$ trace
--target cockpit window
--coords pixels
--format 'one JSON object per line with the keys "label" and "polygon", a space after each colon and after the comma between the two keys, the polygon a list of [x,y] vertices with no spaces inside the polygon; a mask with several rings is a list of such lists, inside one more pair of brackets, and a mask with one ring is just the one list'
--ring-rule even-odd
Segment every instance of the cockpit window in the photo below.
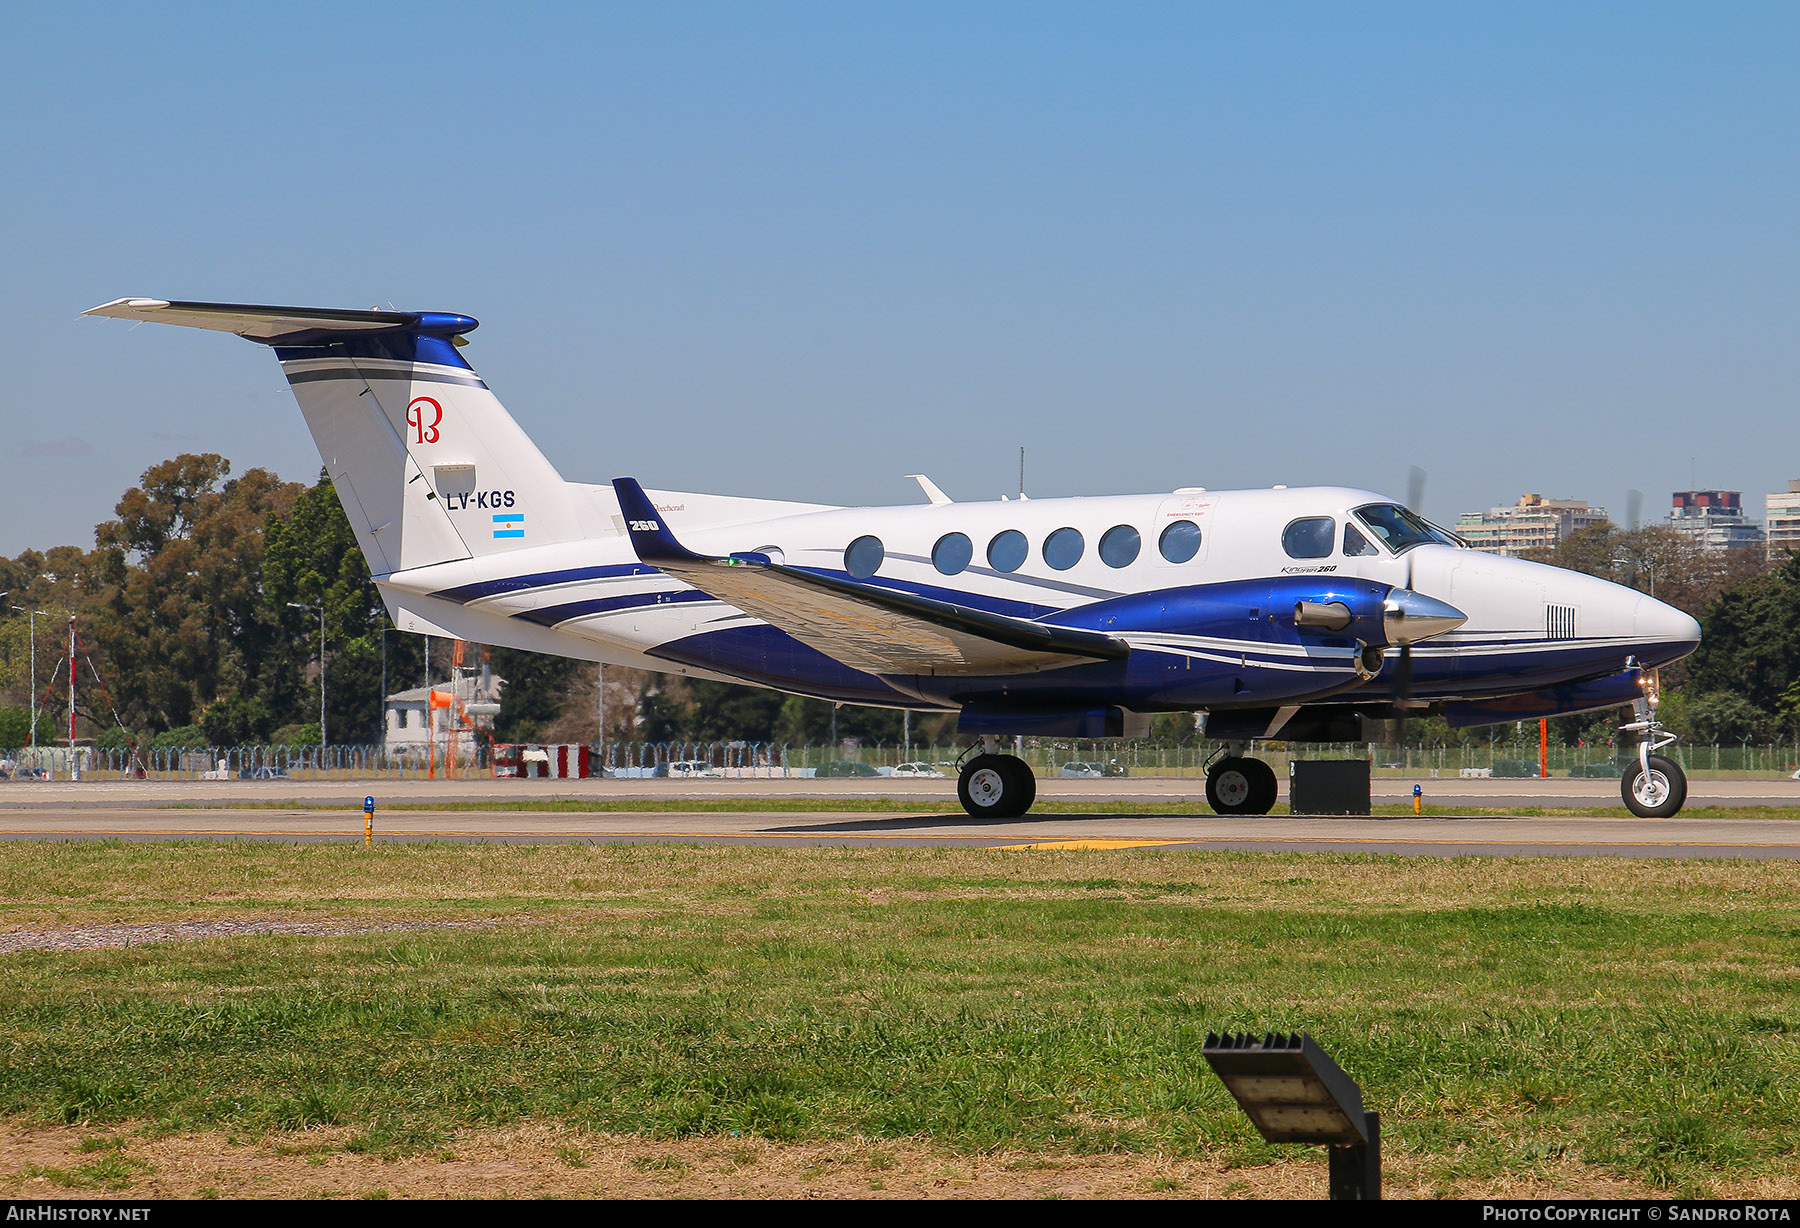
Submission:
{"label": "cockpit window", "polygon": [[1380,552],[1354,525],[1346,524],[1344,531],[1343,552],[1346,557],[1379,556]]}
{"label": "cockpit window", "polygon": [[1393,553],[1398,554],[1421,544],[1441,544],[1455,546],[1462,544],[1453,535],[1437,527],[1408,509],[1394,504],[1374,504],[1356,508],[1355,515],[1371,532],[1373,536]]}
{"label": "cockpit window", "polygon": [[1330,517],[1314,517],[1296,520],[1290,523],[1284,531],[1282,538],[1283,549],[1290,558],[1303,559],[1328,557],[1334,552],[1335,520]]}

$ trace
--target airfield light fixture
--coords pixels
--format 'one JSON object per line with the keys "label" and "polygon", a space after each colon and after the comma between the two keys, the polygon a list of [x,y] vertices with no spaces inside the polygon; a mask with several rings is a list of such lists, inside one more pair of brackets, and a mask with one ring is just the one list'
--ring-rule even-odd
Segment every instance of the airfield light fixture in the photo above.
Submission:
{"label": "airfield light fixture", "polygon": [[1335,1200],[1375,1200],[1380,1198],[1379,1114],[1364,1110],[1360,1087],[1306,1034],[1208,1034],[1202,1054],[1264,1139],[1272,1143],[1322,1144],[1328,1148],[1330,1197]]}

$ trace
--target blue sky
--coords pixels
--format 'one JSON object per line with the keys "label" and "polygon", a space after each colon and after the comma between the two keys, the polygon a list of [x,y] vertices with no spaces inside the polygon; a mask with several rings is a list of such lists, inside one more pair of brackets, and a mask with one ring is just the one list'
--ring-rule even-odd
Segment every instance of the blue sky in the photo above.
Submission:
{"label": "blue sky", "polygon": [[15,5],[0,52],[0,222],[8,239],[0,331],[9,467],[0,551],[83,543],[142,469],[181,450],[209,450],[310,481],[319,462],[275,363],[262,349],[220,335],[76,319],[82,309],[122,295],[464,311],[484,321],[466,354],[569,478],[842,502],[912,502],[920,469],[958,498],[990,498],[1015,487],[1021,443],[1036,496],[1332,481],[1403,493],[1409,464],[1431,472],[1425,510],[1440,520],[1536,491],[1590,498],[1621,514],[1632,487],[1655,515],[1691,480],[1760,494],[1800,475],[1800,140],[1800,10],[1791,5],[779,5],[437,5]]}

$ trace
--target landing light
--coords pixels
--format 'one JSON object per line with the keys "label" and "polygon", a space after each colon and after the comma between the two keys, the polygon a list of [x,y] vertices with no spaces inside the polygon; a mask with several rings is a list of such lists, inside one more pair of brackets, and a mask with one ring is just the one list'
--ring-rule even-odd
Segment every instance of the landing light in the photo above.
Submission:
{"label": "landing light", "polygon": [[1306,1034],[1269,1033],[1259,1037],[1249,1033],[1218,1035],[1209,1033],[1201,1053],[1267,1142],[1323,1144],[1329,1148],[1329,1186],[1331,1199],[1370,1200],[1380,1199],[1379,1114],[1363,1109],[1360,1087]]}

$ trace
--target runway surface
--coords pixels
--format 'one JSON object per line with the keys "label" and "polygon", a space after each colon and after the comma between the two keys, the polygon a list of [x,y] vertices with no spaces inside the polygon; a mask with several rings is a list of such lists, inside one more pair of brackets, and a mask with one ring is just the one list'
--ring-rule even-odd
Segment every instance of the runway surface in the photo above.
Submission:
{"label": "runway surface", "polygon": [[[379,804],[492,801],[606,801],[683,799],[716,803],[736,799],[890,799],[955,803],[955,780],[763,778],[528,780],[467,779],[443,780],[386,777],[374,779],[246,781],[0,781],[0,813],[37,809],[260,805],[291,801],[301,806],[341,804],[359,808],[364,795],[373,795]],[[1428,803],[1488,809],[1585,806],[1621,807],[1618,779],[1418,779],[1377,778],[1371,785],[1376,804],[1409,802],[1416,783]],[[1053,807],[1057,802],[1107,802],[1135,808],[1181,802],[1204,803],[1204,781],[1196,777],[1130,777],[1109,779],[1038,779],[1038,809]],[[1794,806],[1800,819],[1800,780],[1772,779],[1691,780],[1691,806]],[[1280,801],[1287,799],[1287,781],[1280,779]]]}
{"label": "runway surface", "polygon": [[[361,841],[363,834],[362,797],[377,796],[376,838],[381,841],[688,842],[782,845],[1221,849],[1439,855],[1800,858],[1800,808],[1793,819],[1578,817],[1233,817],[1158,813],[1159,805],[1200,797],[1196,780],[1149,779],[1120,781],[1044,781],[1037,808],[1025,819],[982,821],[957,813],[891,814],[757,811],[669,812],[464,811],[393,808],[393,804],[489,800],[684,798],[716,803],[735,797],[878,797],[949,800],[952,782],[668,781],[103,782],[21,785],[0,794],[0,840],[264,840],[311,843]],[[1487,808],[1512,805],[1614,804],[1616,781],[1544,781],[1545,793],[1521,795],[1519,781],[1424,782],[1434,803]],[[1800,802],[1800,782],[1730,781],[1695,788],[1694,804],[1786,805]],[[1057,802],[1117,801],[1123,814],[1058,813]],[[1411,782],[1381,781],[1378,801],[1410,797]]]}

